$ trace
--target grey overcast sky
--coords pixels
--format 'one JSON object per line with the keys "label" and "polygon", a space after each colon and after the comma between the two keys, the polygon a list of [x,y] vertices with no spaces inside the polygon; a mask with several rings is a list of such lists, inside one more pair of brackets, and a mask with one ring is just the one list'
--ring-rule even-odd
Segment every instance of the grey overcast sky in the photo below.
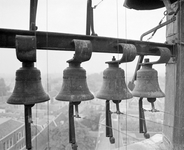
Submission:
{"label": "grey overcast sky", "polygon": [[[140,11],[130,10],[123,7],[123,0],[103,0],[94,11],[94,22],[95,32],[100,36],[115,37],[122,38],[139,40],[142,33],[143,33],[156,26],[162,18],[165,8],[149,11]],[[86,10],[87,0],[39,0],[38,3],[37,18],[36,23],[37,21],[38,31],[48,31],[64,33],[85,34],[86,16]],[[20,29],[29,30],[29,8],[30,0],[0,0],[0,28],[5,28]],[[42,73],[62,73],[63,70],[69,65],[65,62],[73,57],[74,52],[67,52],[41,51],[37,51],[37,61],[36,66],[40,69]],[[0,60],[0,75],[6,73],[14,75],[16,70],[21,67],[21,63],[16,59],[15,50],[9,49],[1,49]],[[111,60],[112,56],[116,56],[117,59],[122,56],[119,54],[104,54],[94,53],[89,61],[82,64],[82,68],[86,69],[87,73],[92,73],[101,72],[108,67],[104,62]],[[159,29],[151,41],[165,43],[165,28]],[[133,73],[135,68],[136,60],[135,61],[127,64],[121,64],[121,67],[129,74]],[[164,65],[159,65],[153,67],[159,70],[159,74],[165,73],[165,69]],[[93,5],[97,4],[102,0],[93,0]],[[150,35],[143,39],[146,40]]]}

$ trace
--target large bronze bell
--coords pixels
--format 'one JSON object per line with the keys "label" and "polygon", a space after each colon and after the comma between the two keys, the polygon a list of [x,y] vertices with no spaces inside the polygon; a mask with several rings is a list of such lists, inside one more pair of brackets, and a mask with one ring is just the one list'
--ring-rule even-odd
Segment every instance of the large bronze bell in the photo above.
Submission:
{"label": "large bronze bell", "polygon": [[136,81],[135,86],[132,92],[133,96],[138,97],[139,97],[139,127],[140,133],[144,133],[145,138],[149,138],[150,136],[147,132],[146,122],[144,112],[145,111],[143,107],[143,98],[147,98],[148,102],[150,102],[152,107],[151,112],[155,112],[159,111],[155,109],[154,103],[156,100],[156,98],[164,97],[165,95],[161,90],[159,86],[158,79],[158,74],[156,70],[152,68],[153,63],[149,63],[149,59],[145,59],[141,69],[137,71],[137,77]]}
{"label": "large bronze bell", "polygon": [[178,0],[125,0],[124,5],[124,6],[129,8],[131,9],[142,10],[146,10],[157,9],[165,6],[167,9],[167,11],[170,6],[169,5],[177,1]]}
{"label": "large bronze bell", "polygon": [[[69,102],[69,117],[68,115],[69,121],[69,144],[70,142],[73,150],[77,150],[78,145],[77,144],[75,136],[75,124],[74,117],[76,118],[80,118],[78,111],[78,106],[81,102],[82,101],[92,100],[94,97],[90,91],[89,91],[86,80],[86,72],[80,65],[82,62],[87,61],[91,58],[92,50],[92,45],[90,41],[86,40],[74,40],[73,43],[72,43],[75,49],[75,53],[73,58],[67,61],[69,63],[69,67],[66,68],[63,72],[63,81],[61,89],[58,95],[56,96],[56,100]],[[74,110],[74,106],[75,108],[75,113]]]}
{"label": "large bronze bell", "polygon": [[50,99],[48,95],[48,94],[45,93],[41,83],[41,78],[40,71],[36,68],[34,66],[34,62],[36,62],[36,37],[34,36],[25,36],[17,35],[16,38],[16,52],[17,58],[21,63],[22,61],[22,67],[16,71],[16,80],[14,89],[12,94],[9,98],[7,102],[7,103],[12,104],[35,105],[33,104],[38,103],[39,103],[47,101]]}
{"label": "large bronze bell", "polygon": [[41,81],[40,71],[36,68],[35,68],[33,63],[23,63],[23,67],[20,68],[16,73],[16,81],[14,89],[12,94],[8,100],[7,103],[12,104],[21,104],[26,105],[38,103],[44,102],[49,100],[49,97],[45,92],[42,86]]}
{"label": "large bronze bell", "polygon": [[32,113],[32,107],[33,107],[35,103],[39,103],[47,101],[51,98],[45,93],[41,83],[41,80],[40,71],[34,67],[34,62],[36,62],[36,36],[28,36],[16,35],[16,41],[15,39],[16,47],[16,52],[17,58],[21,63],[22,61],[22,67],[16,71],[16,80],[14,89],[12,94],[9,98],[7,102],[7,103],[20,105],[20,104],[24,105],[25,125],[25,141],[26,149],[31,150],[32,148],[32,137],[31,133]]}
{"label": "large bronze bell", "polygon": [[128,89],[125,82],[124,70],[120,68],[118,63],[113,63],[113,61],[111,62],[107,62],[109,66],[105,71],[104,69],[103,76],[103,82],[102,86],[100,90],[97,94],[96,97],[101,99],[117,101],[121,100],[128,99],[132,98],[132,95]]}
{"label": "large bronze bell", "polygon": [[86,72],[80,65],[80,63],[69,62],[68,60],[69,66],[63,72],[63,81],[61,89],[59,93],[56,97],[57,100],[62,101],[77,102],[89,100],[93,99],[94,97],[90,91],[89,91],[86,80]]}
{"label": "large bronze bell", "polygon": [[[165,95],[161,90],[159,86],[158,79],[158,74],[156,70],[152,68],[152,64],[143,64],[141,69],[137,71],[137,77],[136,81],[135,86],[132,92],[133,96],[137,97],[152,98],[157,98],[164,97]],[[149,62],[149,59],[145,59],[145,62]]]}
{"label": "large bronze bell", "polygon": [[115,138],[113,137],[112,124],[111,116],[112,112],[110,110],[110,100],[112,100],[116,105],[116,112],[114,113],[121,114],[119,107],[119,102],[120,104],[121,100],[129,99],[133,97],[129,90],[128,89],[125,82],[124,70],[119,67],[119,62],[115,60],[115,57],[113,57],[112,61],[108,62],[106,62],[109,66],[103,73],[103,82],[102,86],[100,90],[97,94],[96,97],[101,99],[105,99],[106,101],[106,137],[109,137],[109,140],[111,144],[114,144],[115,142]]}

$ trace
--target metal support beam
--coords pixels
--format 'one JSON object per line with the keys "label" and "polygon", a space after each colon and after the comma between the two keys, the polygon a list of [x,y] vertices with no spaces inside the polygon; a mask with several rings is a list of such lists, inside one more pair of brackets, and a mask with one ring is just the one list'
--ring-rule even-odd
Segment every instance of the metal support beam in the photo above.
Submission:
{"label": "metal support beam", "polygon": [[172,55],[173,53],[173,45],[171,44],[158,43],[141,41],[124,39],[112,38],[108,37],[90,36],[86,35],[68,34],[61,33],[47,32],[34,31],[20,30],[4,29],[0,29],[0,48],[15,48],[15,36],[18,35],[36,36],[37,42],[37,49],[46,50],[51,50],[70,51],[74,51],[74,48],[71,43],[74,39],[83,40],[88,40],[92,43],[93,51],[93,52],[110,53],[122,53],[124,52],[120,49],[116,49],[115,46],[119,43],[134,44],[137,50],[137,55],[160,55],[158,49],[157,51],[157,47],[165,47],[171,50]]}

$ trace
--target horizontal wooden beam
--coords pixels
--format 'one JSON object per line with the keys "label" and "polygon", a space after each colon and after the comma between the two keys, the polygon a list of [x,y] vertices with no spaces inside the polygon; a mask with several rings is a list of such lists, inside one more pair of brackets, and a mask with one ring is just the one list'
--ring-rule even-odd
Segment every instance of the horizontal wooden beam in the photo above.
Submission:
{"label": "horizontal wooden beam", "polygon": [[15,48],[15,36],[18,35],[36,36],[37,42],[37,49],[44,50],[49,50],[70,51],[74,51],[74,47],[71,44],[71,43],[73,39],[84,40],[90,40],[92,44],[93,50],[93,52],[108,53],[121,53],[123,52],[119,50],[114,47],[119,43],[132,44],[136,46],[138,56],[139,55],[159,55],[158,51],[156,51],[157,46],[158,47],[166,47],[171,50],[172,55],[173,53],[173,45],[161,43],[148,42],[142,41],[133,40],[116,38],[107,37],[93,36],[82,35],[74,34],[57,33],[53,32],[30,31],[26,30],[22,30],[4,29],[0,28],[0,48]]}

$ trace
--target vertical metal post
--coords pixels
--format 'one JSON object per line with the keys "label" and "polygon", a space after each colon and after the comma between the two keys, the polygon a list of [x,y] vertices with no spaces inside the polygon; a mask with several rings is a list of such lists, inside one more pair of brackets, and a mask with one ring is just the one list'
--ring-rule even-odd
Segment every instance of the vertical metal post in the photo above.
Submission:
{"label": "vertical metal post", "polygon": [[106,100],[106,137],[109,137],[109,139],[111,143],[111,144],[115,143],[115,138],[113,137],[112,122],[110,108],[110,101],[108,100]]}
{"label": "vertical metal post", "polygon": [[[87,8],[86,23],[86,35],[90,35],[90,34],[94,36],[98,36],[97,35],[94,30],[94,24],[93,13],[92,0],[88,0],[87,3]],[[90,33],[91,32],[93,33]]]}
{"label": "vertical metal post", "polygon": [[[24,113],[25,117],[25,136],[26,148],[27,150],[31,150],[32,148],[32,142],[31,137],[32,139],[31,131],[32,115],[32,110],[31,110],[34,105],[34,104],[32,105],[25,105]],[[30,0],[30,15],[29,30],[34,30],[32,31],[36,30],[36,26],[35,24],[36,20],[36,16],[37,4],[38,0]]]}
{"label": "vertical metal post", "polygon": [[132,79],[128,84],[129,89],[130,89],[132,92],[135,86],[134,81],[136,80],[137,76],[137,71],[140,69],[141,65],[142,61],[143,63],[144,55],[140,55],[138,59],[138,60],[134,74]]}
{"label": "vertical metal post", "polygon": [[72,147],[73,150],[77,150],[77,146],[75,136],[75,132],[74,117],[74,107],[73,109],[74,106],[72,102],[69,102],[69,114],[68,112],[69,116],[69,142],[71,143]]}
{"label": "vertical metal post", "polygon": [[24,108],[25,112],[24,115],[25,113],[25,134],[26,148],[27,150],[31,150],[32,149],[31,138],[31,129],[32,117],[32,113],[31,108],[32,110],[33,105],[25,105],[25,110]]}
{"label": "vertical metal post", "polygon": [[139,127],[140,133],[144,133],[144,137],[147,139],[148,138],[150,138],[150,136],[147,132],[147,129],[145,116],[143,107],[142,100],[144,98],[140,98],[139,101]]}
{"label": "vertical metal post", "polygon": [[38,0],[30,0],[30,17],[29,30],[35,31],[36,29],[37,31],[36,22],[36,18],[37,6]]}
{"label": "vertical metal post", "polygon": [[91,0],[88,0],[87,3],[87,11],[86,15],[87,13],[86,18],[86,35],[90,35],[90,31],[91,19],[90,20],[91,14],[91,7],[92,3]]}
{"label": "vertical metal post", "polygon": [[143,128],[143,122],[142,109],[142,99],[144,98],[140,98],[139,101],[139,131],[140,133],[144,133]]}

